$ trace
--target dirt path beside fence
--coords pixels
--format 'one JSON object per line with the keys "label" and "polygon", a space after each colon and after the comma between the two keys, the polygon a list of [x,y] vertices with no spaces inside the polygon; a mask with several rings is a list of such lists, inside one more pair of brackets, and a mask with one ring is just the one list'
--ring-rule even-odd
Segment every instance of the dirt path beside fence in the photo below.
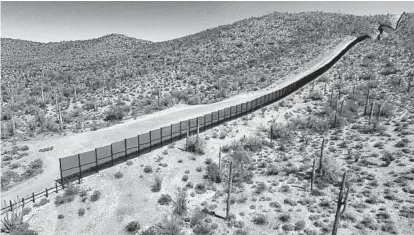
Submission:
{"label": "dirt path beside fence", "polygon": [[91,132],[87,132],[60,137],[49,137],[36,140],[22,142],[26,145],[35,150],[52,146],[55,148],[51,151],[41,153],[35,152],[36,156],[42,158],[44,162],[44,169],[43,173],[34,178],[20,184],[5,192],[2,192],[2,200],[13,200],[18,196],[23,197],[45,190],[45,188],[53,186],[56,179],[60,178],[59,165],[59,159],[64,157],[94,149],[118,141],[144,133],[188,119],[200,116],[254,99],[263,95],[279,89],[308,74],[332,60],[337,55],[347,47],[356,37],[347,37],[333,49],[329,49],[325,56],[312,66],[303,71],[275,81],[274,85],[262,90],[251,93],[237,95],[216,103],[205,105],[187,106],[189,105],[179,105],[169,109],[139,117],[135,120],[128,120],[123,123],[106,128]]}

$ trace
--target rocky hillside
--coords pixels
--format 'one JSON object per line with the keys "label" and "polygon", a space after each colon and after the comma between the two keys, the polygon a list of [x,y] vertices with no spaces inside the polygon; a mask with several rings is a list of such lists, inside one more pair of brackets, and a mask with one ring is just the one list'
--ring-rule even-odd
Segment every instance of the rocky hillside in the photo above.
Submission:
{"label": "rocky hillside", "polygon": [[[194,104],[215,102],[242,91],[254,90],[268,86],[277,79],[305,66],[325,51],[327,47],[334,45],[347,35],[358,35],[376,32],[378,24],[389,23],[390,16],[382,15],[366,17],[332,13],[313,12],[292,14],[288,13],[276,13],[248,19],[211,29],[192,35],[164,42],[154,43],[114,34],[90,40],[50,43],[40,43],[10,39],[2,39],[2,117],[4,133],[10,133],[5,138],[16,133],[11,133],[11,119],[15,117],[14,125],[22,134],[31,136],[41,132],[68,129],[76,131],[83,131],[109,125],[109,121],[120,120],[167,107],[179,102]],[[401,27],[398,40],[410,40],[406,35],[412,26]],[[405,20],[411,19],[413,15],[407,15]],[[403,47],[408,48],[407,44],[402,43]]]}

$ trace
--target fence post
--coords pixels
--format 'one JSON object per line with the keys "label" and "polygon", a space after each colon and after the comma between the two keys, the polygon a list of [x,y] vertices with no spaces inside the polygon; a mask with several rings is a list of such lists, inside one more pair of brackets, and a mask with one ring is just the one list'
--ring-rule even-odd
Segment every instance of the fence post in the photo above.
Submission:
{"label": "fence post", "polygon": [[129,160],[128,159],[127,154],[127,139],[124,139],[124,144],[125,150],[124,151],[125,157],[125,161]]}
{"label": "fence post", "polygon": [[58,187],[57,183],[55,183],[55,188],[57,194],[58,192]]}
{"label": "fence post", "polygon": [[182,123],[180,120],[180,133],[179,131],[180,135],[180,141],[182,138]]}
{"label": "fence post", "polygon": [[162,128],[160,128],[160,146],[163,146],[163,139],[162,132]]}
{"label": "fence post", "polygon": [[97,148],[95,148],[95,156],[96,168],[96,172],[99,172],[98,159],[97,152]]}
{"label": "fence post", "polygon": [[46,188],[45,193],[47,199],[48,197],[48,188]]}
{"label": "fence post", "polygon": [[60,180],[62,185],[63,185],[63,176],[62,167],[62,163],[61,158],[59,158],[60,172],[60,178],[61,176]]}
{"label": "fence post", "polygon": [[149,131],[150,145],[150,151],[152,151],[152,140],[151,131]]}
{"label": "fence post", "polygon": [[13,211],[13,205],[11,200],[9,200],[10,210]]}
{"label": "fence post", "polygon": [[219,116],[220,112],[221,111],[216,112],[218,113],[218,117],[217,126],[220,122],[220,114]]}
{"label": "fence post", "polygon": [[170,130],[170,143],[173,143],[173,126],[171,123]]}
{"label": "fence post", "polygon": [[138,147],[138,157],[140,154],[140,139],[139,135],[137,135]]}
{"label": "fence post", "polygon": [[206,131],[206,115],[204,115],[204,131]]}
{"label": "fence post", "polygon": [[231,191],[232,185],[232,160],[230,163],[230,172],[229,176],[228,191],[227,203],[226,210],[226,219],[228,223],[229,221],[230,204]]}
{"label": "fence post", "polygon": [[111,146],[110,144],[111,148],[110,147],[111,152],[111,161],[113,167],[114,165],[113,152],[113,146],[111,142]]}
{"label": "fence post", "polygon": [[369,120],[368,125],[370,125],[372,116],[374,102],[371,102],[370,112],[369,116]]}
{"label": "fence post", "polygon": [[25,198],[23,196],[22,201],[22,207],[24,207],[25,203]]}
{"label": "fence post", "polygon": [[188,120],[188,127],[189,135],[191,135],[191,122],[189,118]]}
{"label": "fence post", "polygon": [[35,202],[35,195],[33,191],[32,196],[32,200],[34,204]]}
{"label": "fence post", "polygon": [[80,154],[78,154],[78,160],[79,172],[79,176],[82,177],[81,162],[80,158]]}

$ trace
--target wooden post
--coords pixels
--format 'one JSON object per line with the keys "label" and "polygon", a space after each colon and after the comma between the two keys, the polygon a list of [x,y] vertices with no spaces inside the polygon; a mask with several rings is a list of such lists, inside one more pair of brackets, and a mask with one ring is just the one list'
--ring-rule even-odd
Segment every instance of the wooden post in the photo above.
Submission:
{"label": "wooden post", "polygon": [[319,170],[319,172],[322,176],[322,164],[323,154],[325,139],[324,136],[322,142],[321,146],[320,159]]}
{"label": "wooden post", "polygon": [[334,224],[333,226],[332,235],[337,235],[337,232],[340,220],[340,211],[342,203],[344,186],[345,186],[346,172],[345,172],[343,176],[340,192],[338,198],[337,207]]}
{"label": "wooden post", "polygon": [[58,192],[58,186],[56,182],[55,184],[55,190],[57,194]]}
{"label": "wooden post", "polygon": [[324,88],[324,95],[326,95],[326,89],[327,83],[325,81]]}
{"label": "wooden post", "polygon": [[23,196],[22,201],[22,207],[26,206],[25,205],[25,198]]}
{"label": "wooden post", "polygon": [[97,149],[96,147],[95,149],[95,156],[96,168],[96,172],[99,172],[98,160]]}
{"label": "wooden post", "polygon": [[337,118],[337,112],[335,108],[335,112],[334,121],[333,127],[336,128]]}
{"label": "wooden post", "polygon": [[9,206],[11,211],[13,211],[13,205],[11,200],[9,200]]}
{"label": "wooden post", "polygon": [[333,93],[333,89],[331,90],[330,99],[330,106],[332,106],[332,99]]}
{"label": "wooden post", "polygon": [[81,165],[80,154],[76,155],[78,156],[78,160],[79,172],[79,176],[82,177],[81,175],[82,175]]}
{"label": "wooden post", "polygon": [[369,100],[369,96],[370,90],[368,85],[368,92],[367,93],[365,106],[364,111],[364,116],[366,116],[367,108]]}
{"label": "wooden post", "polygon": [[206,115],[204,115],[204,131],[206,131]]}
{"label": "wooden post", "polygon": [[114,165],[113,152],[113,147],[112,142],[110,146],[111,156],[111,161],[113,167]]}
{"label": "wooden post", "polygon": [[32,196],[32,200],[34,204],[35,202],[35,195],[33,191]]}
{"label": "wooden post", "polygon": [[313,163],[312,174],[311,184],[311,188],[310,192],[312,193],[313,192],[313,188],[315,179],[315,171],[316,159],[313,159]]}
{"label": "wooden post", "polygon": [[228,223],[229,221],[230,204],[231,191],[232,185],[232,160],[230,163],[230,172],[229,176],[228,191],[227,203],[226,212],[226,219]]}
{"label": "wooden post", "polygon": [[124,147],[125,161],[129,160],[128,159],[127,154],[127,139],[124,139]]}
{"label": "wooden post", "polygon": [[82,175],[78,174],[78,184],[81,184],[81,176]]}
{"label": "wooden post", "polygon": [[46,188],[45,193],[47,199],[48,197],[48,188]]}

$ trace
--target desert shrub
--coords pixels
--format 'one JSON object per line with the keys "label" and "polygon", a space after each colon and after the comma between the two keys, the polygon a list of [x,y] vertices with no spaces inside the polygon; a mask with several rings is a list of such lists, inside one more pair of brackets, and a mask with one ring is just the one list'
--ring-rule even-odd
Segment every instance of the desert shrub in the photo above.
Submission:
{"label": "desert shrub", "polygon": [[219,135],[218,134],[219,139],[225,139],[227,135],[228,134],[226,130],[220,130]]}
{"label": "desert shrub", "polygon": [[192,228],[197,225],[202,223],[205,217],[205,215],[201,210],[197,209],[196,209],[193,214],[190,220],[190,227]]}
{"label": "desert shrub", "polygon": [[182,180],[183,181],[185,182],[188,181],[189,178],[188,175],[183,175]]}
{"label": "desert shrub", "polygon": [[180,216],[186,214],[187,210],[187,195],[186,191],[180,188],[177,188],[177,191],[175,196],[175,200],[173,203],[173,208],[174,206],[173,213]]}
{"label": "desert shrub", "polygon": [[292,206],[296,206],[297,204],[293,199],[289,198],[285,198],[284,201],[284,203],[289,205]]}
{"label": "desert shrub", "polygon": [[205,164],[208,165],[212,163],[213,162],[212,158],[208,158],[205,160]]}
{"label": "desert shrub", "polygon": [[169,205],[172,200],[171,196],[168,194],[162,194],[158,201],[159,204],[162,205]]}
{"label": "desert shrub", "polygon": [[143,235],[158,235],[157,233],[156,226],[152,226],[144,230],[142,230],[140,234]]}
{"label": "desert shrub", "polygon": [[268,219],[266,215],[262,214],[256,214],[253,218],[252,222],[257,225],[264,225],[268,223]]}
{"label": "desert shrub", "polygon": [[201,97],[200,99],[199,95],[195,95],[191,97],[190,97],[187,102],[189,105],[196,105],[201,103]]}
{"label": "desert shrub", "polygon": [[378,228],[378,227],[375,222],[371,217],[367,216],[365,216],[356,227],[360,229],[367,228],[373,230],[377,230]]}
{"label": "desert shrub", "polygon": [[296,228],[291,224],[284,224],[282,227],[283,230],[286,231],[292,231]]}
{"label": "desert shrub", "polygon": [[322,169],[324,173],[322,178],[328,182],[334,183],[340,180],[340,164],[338,164],[336,160],[331,156],[327,155],[329,156],[324,156],[322,162]]}
{"label": "desert shrub", "polygon": [[127,105],[122,105],[120,106],[111,106],[104,114],[104,120],[107,121],[119,121],[123,119],[126,114],[130,111],[130,107]]}
{"label": "desert shrub", "polygon": [[392,221],[387,221],[385,224],[381,225],[381,230],[389,234],[398,234],[398,231],[396,227],[394,222]]}
{"label": "desert shrub", "polygon": [[144,172],[147,173],[152,173],[153,171],[152,167],[150,166],[145,166],[144,168]]}
{"label": "desert shrub", "polygon": [[318,100],[322,100],[323,99],[323,95],[319,92],[315,90],[315,91],[310,92],[308,96],[308,98],[314,101]]}
{"label": "desert shrub", "polygon": [[200,166],[196,168],[197,173],[198,172],[201,172],[203,168]]}
{"label": "desert shrub", "polygon": [[132,232],[130,233],[138,231],[140,229],[140,225],[138,221],[130,221],[126,226],[126,228],[125,228],[127,232]]}
{"label": "desert shrub", "polygon": [[279,220],[283,222],[288,222],[292,219],[291,218],[290,214],[286,213],[284,213],[279,216]]}
{"label": "desert shrub", "polygon": [[197,136],[191,136],[188,138],[187,145],[187,150],[191,152],[193,152],[199,154],[204,154],[205,148],[205,140],[200,138],[197,139]]}
{"label": "desert shrub", "polygon": [[301,221],[297,221],[295,224],[295,231],[299,231],[303,230],[306,226],[306,222],[303,220],[299,220]]}
{"label": "desert shrub", "polygon": [[78,211],[78,216],[83,216],[85,213],[85,209],[84,208],[80,208]]}
{"label": "desert shrub", "polygon": [[197,235],[209,235],[213,234],[212,229],[208,224],[203,222],[204,223],[197,224],[193,229],[193,233]]}
{"label": "desert shrub", "polygon": [[263,146],[262,140],[258,137],[254,136],[250,136],[243,140],[243,145],[244,149],[254,152],[261,150]]}
{"label": "desert shrub", "polygon": [[175,217],[170,218],[164,217],[164,219],[155,226],[155,230],[157,235],[181,235],[181,234],[183,223],[179,218]]}
{"label": "desert shrub", "polygon": [[22,175],[23,178],[27,178],[32,177],[42,172],[43,170],[43,160],[38,158],[33,161],[30,162],[28,166],[24,167],[25,169],[24,173]]}
{"label": "desert shrub", "polygon": [[91,101],[86,101],[83,107],[84,109],[90,111],[88,110],[92,110],[95,109],[96,103],[97,102]]}
{"label": "desert shrub", "polygon": [[64,217],[64,215],[60,214],[58,215],[58,219],[63,219]]}
{"label": "desert shrub", "polygon": [[95,190],[90,197],[90,201],[94,202],[100,199],[101,195],[101,192],[99,190]]}
{"label": "desert shrub", "polygon": [[281,186],[279,191],[282,192],[286,193],[291,192],[291,187],[288,185],[286,184]]}
{"label": "desert shrub", "polygon": [[279,170],[277,166],[275,164],[271,164],[269,165],[268,165],[266,174],[269,175],[277,175],[279,174]]}
{"label": "desert shrub", "polygon": [[123,177],[123,173],[122,172],[119,172],[115,173],[114,177],[117,179],[119,179]]}
{"label": "desert shrub", "polygon": [[152,185],[151,190],[153,192],[159,192],[161,190],[162,182],[162,177],[159,175],[155,175],[154,178],[154,185]]}
{"label": "desert shrub", "polygon": [[267,187],[265,183],[264,182],[260,182],[257,186],[255,192],[256,194],[260,194],[266,190],[267,190]]}
{"label": "desert shrub", "polygon": [[206,175],[203,177],[210,180],[213,182],[217,183],[221,183],[221,173],[220,175],[218,164],[214,163],[210,163],[206,168]]}
{"label": "desert shrub", "polygon": [[206,185],[203,183],[197,183],[195,187],[195,189],[196,193],[201,194],[205,192],[206,192]]}

